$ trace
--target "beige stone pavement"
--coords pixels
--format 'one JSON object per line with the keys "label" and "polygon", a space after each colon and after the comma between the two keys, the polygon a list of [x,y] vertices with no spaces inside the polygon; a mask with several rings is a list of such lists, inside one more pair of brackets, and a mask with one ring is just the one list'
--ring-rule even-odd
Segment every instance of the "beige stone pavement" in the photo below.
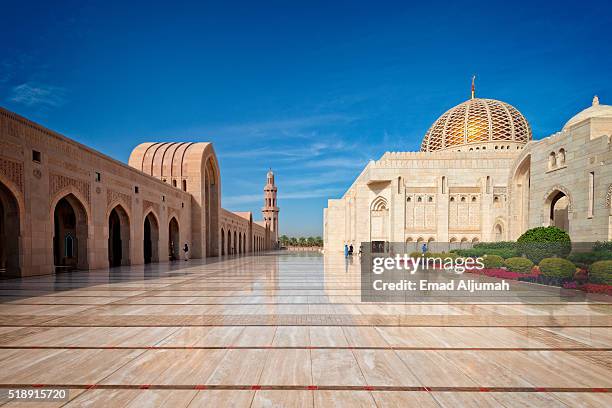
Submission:
{"label": "beige stone pavement", "polygon": [[2,400],[3,406],[197,407],[202,406],[375,407],[462,407],[612,407],[612,304],[604,297],[594,297],[525,283],[513,284],[511,294],[489,297],[434,298],[406,303],[362,303],[360,296],[360,267],[358,258],[347,261],[342,257],[280,252],[260,255],[99,270],[0,282],[0,391],[12,388],[70,388],[69,401],[31,403]]}

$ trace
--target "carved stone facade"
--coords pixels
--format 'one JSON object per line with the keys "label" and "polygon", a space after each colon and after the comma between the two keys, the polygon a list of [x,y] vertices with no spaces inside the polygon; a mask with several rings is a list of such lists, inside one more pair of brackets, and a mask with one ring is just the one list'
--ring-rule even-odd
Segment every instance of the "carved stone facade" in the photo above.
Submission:
{"label": "carved stone facade", "polygon": [[[568,230],[574,242],[612,240],[612,212],[610,206],[612,171],[612,107],[596,104],[572,118],[559,133],[537,141],[518,140],[511,134],[486,139],[460,133],[471,131],[470,115],[465,110],[471,104],[461,104],[463,123],[451,132],[445,116],[432,125],[439,140],[433,148],[430,141],[424,141],[422,152],[387,152],[379,159],[368,164],[341,199],[329,199],[324,214],[324,242],[327,251],[342,251],[345,244],[357,245],[374,240],[403,243],[401,250],[418,249],[421,242],[438,242],[446,245],[487,241],[514,240],[528,228],[543,225],[557,225]],[[381,217],[371,211],[371,204],[385,199],[387,215],[384,227],[380,227]],[[488,129],[495,128],[497,118],[490,116]],[[529,125],[525,120],[524,135],[530,134]],[[518,119],[523,124],[522,114]]]}

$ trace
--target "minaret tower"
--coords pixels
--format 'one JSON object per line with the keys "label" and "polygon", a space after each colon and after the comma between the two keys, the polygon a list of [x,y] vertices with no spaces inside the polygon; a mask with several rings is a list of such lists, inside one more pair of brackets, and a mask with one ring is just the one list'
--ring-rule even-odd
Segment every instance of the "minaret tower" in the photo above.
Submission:
{"label": "minaret tower", "polygon": [[277,206],[277,188],[275,185],[274,174],[270,168],[267,174],[267,183],[264,188],[264,206],[262,209],[263,220],[270,229],[272,245],[276,246],[278,242],[278,219],[279,209]]}

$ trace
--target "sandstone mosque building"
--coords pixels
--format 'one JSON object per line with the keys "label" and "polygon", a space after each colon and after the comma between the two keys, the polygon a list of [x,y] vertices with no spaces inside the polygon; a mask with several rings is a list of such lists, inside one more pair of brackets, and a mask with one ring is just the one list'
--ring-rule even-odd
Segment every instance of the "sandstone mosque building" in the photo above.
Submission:
{"label": "sandstone mosque building", "polygon": [[428,130],[422,142],[420,152],[387,152],[378,161],[370,161],[342,198],[329,200],[324,213],[324,245],[327,252],[342,251],[345,244],[351,244],[358,248],[362,242],[372,242],[376,251],[407,251],[420,249],[426,241],[433,250],[465,246],[478,242],[515,240],[526,230],[533,227],[555,225],[567,231],[574,242],[588,242],[612,240],[612,106],[602,105],[596,96],[591,106],[571,118],[559,132],[537,141],[533,140],[531,128],[525,117],[513,106],[497,100],[476,98],[472,89],[472,98],[452,108],[440,116]]}
{"label": "sandstone mosque building", "polygon": [[144,143],[134,149],[126,165],[0,107],[0,277],[43,275],[71,269],[92,269],[160,262],[182,258],[184,245],[188,243],[192,259],[262,251],[276,247],[278,240],[278,224],[277,189],[272,171],[268,172],[264,192],[263,221],[254,221],[252,212],[232,212],[221,208],[221,178],[218,159],[211,143]]}

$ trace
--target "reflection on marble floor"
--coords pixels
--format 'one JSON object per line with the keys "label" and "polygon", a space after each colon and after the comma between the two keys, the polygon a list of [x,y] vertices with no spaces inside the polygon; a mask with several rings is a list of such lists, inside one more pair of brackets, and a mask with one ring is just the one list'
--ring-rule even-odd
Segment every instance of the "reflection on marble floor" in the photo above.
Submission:
{"label": "reflection on marble floor", "polygon": [[[521,283],[513,288],[522,294],[496,299],[471,298],[404,303],[362,303],[360,295],[360,269],[358,257],[347,263],[342,257],[282,253],[120,268],[5,281],[0,281],[0,388],[43,386],[70,388],[70,401],[44,403],[44,407],[63,406],[138,407],[142,406],[195,407],[204,406],[287,407],[318,406],[420,406],[425,407],[498,406],[595,407],[612,406],[612,304],[603,297],[569,297],[549,288]],[[2,401],[6,407],[20,404]]]}

